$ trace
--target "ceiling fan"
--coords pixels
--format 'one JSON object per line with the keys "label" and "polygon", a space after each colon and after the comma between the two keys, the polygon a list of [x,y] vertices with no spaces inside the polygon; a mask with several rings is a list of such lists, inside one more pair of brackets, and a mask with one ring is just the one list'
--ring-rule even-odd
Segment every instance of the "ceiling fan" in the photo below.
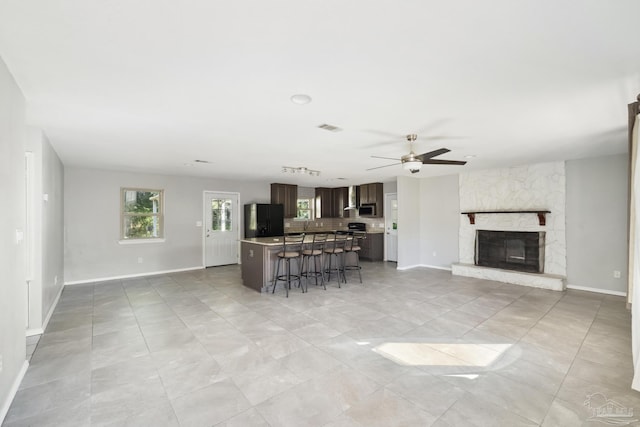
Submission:
{"label": "ceiling fan", "polygon": [[[405,136],[410,146],[410,153],[401,157],[400,159],[400,163],[396,163],[372,168],[366,170],[371,170],[402,164],[404,170],[408,170],[412,173],[416,173],[419,172],[423,164],[454,165],[462,165],[466,164],[466,161],[432,159],[435,157],[451,151],[445,147],[418,155],[415,154],[413,150],[413,143],[417,138],[417,134],[410,134]],[[399,160],[394,158],[375,156],[370,156],[373,158],[377,158],[393,160]]]}

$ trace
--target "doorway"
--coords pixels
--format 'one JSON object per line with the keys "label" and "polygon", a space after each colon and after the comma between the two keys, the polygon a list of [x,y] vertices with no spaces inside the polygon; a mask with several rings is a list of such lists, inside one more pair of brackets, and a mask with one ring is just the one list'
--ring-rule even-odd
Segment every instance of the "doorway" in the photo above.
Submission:
{"label": "doorway", "polygon": [[239,205],[239,193],[219,192],[214,192],[204,191],[204,261],[205,267],[209,267],[233,264],[237,264],[239,259],[240,218]]}
{"label": "doorway", "polygon": [[398,212],[397,193],[386,193],[384,202],[385,232],[385,260],[388,261],[397,262],[398,244],[397,238],[398,218]]}

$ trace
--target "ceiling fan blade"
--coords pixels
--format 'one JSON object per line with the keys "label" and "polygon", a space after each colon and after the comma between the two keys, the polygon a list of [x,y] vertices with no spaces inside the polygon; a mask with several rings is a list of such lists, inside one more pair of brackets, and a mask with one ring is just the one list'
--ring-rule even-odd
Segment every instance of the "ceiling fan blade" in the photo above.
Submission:
{"label": "ceiling fan blade", "polygon": [[462,136],[458,136],[438,135],[428,135],[430,136],[420,137],[417,139],[426,140],[451,140],[466,139],[469,137]]}
{"label": "ceiling fan blade", "polygon": [[426,134],[430,133],[446,124],[452,120],[451,118],[439,118],[441,119],[437,119],[430,121],[432,122],[424,126],[417,130],[418,135],[421,134]]}
{"label": "ceiling fan blade", "polygon": [[443,148],[435,150],[415,156],[417,158],[424,161],[424,160],[433,158],[434,157],[450,152],[450,150],[446,148]]}
{"label": "ceiling fan blade", "polygon": [[401,164],[402,163],[395,163],[393,164],[392,164],[376,167],[366,169],[367,171],[372,170],[394,166]]}
{"label": "ceiling fan blade", "polygon": [[423,164],[445,165],[464,165],[468,162],[464,161],[447,160],[431,159],[424,159]]}
{"label": "ceiling fan blade", "polygon": [[362,131],[369,133],[374,134],[388,138],[392,138],[394,142],[395,141],[396,141],[404,139],[405,135],[397,134],[390,132],[383,131],[372,129],[365,129]]}
{"label": "ceiling fan blade", "polygon": [[382,159],[393,160],[397,161],[399,160],[398,158],[394,158],[378,156],[369,156],[372,158],[377,158]]}

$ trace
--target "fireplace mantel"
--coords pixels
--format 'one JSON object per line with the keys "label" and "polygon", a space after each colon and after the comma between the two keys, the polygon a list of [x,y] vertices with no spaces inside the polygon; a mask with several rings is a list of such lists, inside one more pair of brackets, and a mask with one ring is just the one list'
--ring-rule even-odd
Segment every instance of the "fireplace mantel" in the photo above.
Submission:
{"label": "fireplace mantel", "polygon": [[467,215],[471,224],[475,224],[475,214],[519,214],[528,213],[537,214],[540,226],[546,226],[546,213],[552,213],[548,210],[497,210],[495,211],[472,211],[460,212],[464,215]]}

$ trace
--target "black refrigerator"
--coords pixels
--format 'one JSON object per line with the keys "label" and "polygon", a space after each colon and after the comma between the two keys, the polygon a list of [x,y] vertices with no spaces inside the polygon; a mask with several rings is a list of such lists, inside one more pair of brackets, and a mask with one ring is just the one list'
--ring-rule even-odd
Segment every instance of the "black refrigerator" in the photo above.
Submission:
{"label": "black refrigerator", "polygon": [[246,204],[244,207],[244,222],[245,238],[259,237],[284,236],[284,206],[281,204]]}

